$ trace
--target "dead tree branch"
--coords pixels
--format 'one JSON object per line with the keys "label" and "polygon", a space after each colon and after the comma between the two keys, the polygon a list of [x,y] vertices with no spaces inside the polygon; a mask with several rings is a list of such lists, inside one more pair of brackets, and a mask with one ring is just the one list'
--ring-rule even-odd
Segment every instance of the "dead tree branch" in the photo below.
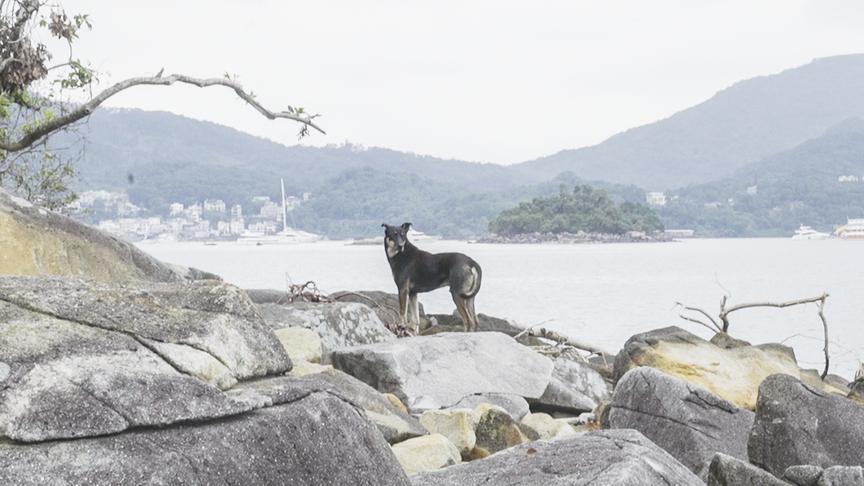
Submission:
{"label": "dead tree branch", "polygon": [[300,135],[306,135],[310,127],[324,134],[324,130],[312,121],[319,116],[306,114],[302,110],[291,108],[287,111],[272,111],[266,108],[255,99],[254,95],[245,91],[239,83],[227,77],[221,78],[197,78],[181,74],[173,74],[169,76],[138,77],[127,79],[105,89],[87,102],[80,105],[75,109],[61,116],[45,121],[25,133],[18,140],[7,142],[0,142],[0,149],[10,152],[15,152],[23,150],[59,129],[90,115],[100,105],[111,97],[131,87],[144,85],[167,86],[177,83],[188,84],[203,88],[213,86],[223,86],[231,89],[241,98],[268,119],[286,119],[295,121],[302,124]]}
{"label": "dead tree branch", "polygon": [[783,302],[756,302],[739,304],[727,307],[728,296],[724,294],[720,304],[720,310],[718,316],[722,326],[706,312],[698,308],[686,306],[680,303],[675,304],[681,306],[684,311],[695,312],[703,315],[711,321],[713,328],[703,321],[680,312],[679,317],[683,319],[703,326],[715,332],[728,333],[730,324],[729,319],[730,314],[739,310],[759,307],[782,308],[813,303],[818,305],[818,315],[821,321],[823,328],[825,366],[821,375],[823,380],[827,375],[830,362],[829,349],[828,322],[824,310],[829,293],[824,293],[819,296],[799,299]]}
{"label": "dead tree branch", "polygon": [[594,354],[603,355],[612,355],[614,354],[595,346],[576,340],[552,330],[542,327],[529,327],[518,333],[514,338],[518,340],[521,336],[529,336],[551,340],[566,345]]}

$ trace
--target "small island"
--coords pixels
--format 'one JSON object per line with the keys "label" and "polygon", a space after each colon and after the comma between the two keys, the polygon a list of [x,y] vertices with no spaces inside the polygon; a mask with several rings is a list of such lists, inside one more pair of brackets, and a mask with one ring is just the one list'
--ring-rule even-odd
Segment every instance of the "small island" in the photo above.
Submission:
{"label": "small island", "polygon": [[571,192],[562,186],[558,195],[546,198],[540,197],[503,211],[488,224],[491,236],[483,239],[482,243],[548,243],[629,242],[670,241],[669,237],[663,234],[664,227],[656,213],[650,208],[644,205],[626,201],[616,203],[604,189],[597,189],[587,185],[577,185]]}

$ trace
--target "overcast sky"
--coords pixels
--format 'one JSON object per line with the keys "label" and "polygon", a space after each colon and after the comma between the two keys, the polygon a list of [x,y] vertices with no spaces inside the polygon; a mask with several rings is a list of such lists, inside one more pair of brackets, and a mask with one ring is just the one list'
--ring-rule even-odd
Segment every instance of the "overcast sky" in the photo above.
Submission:
{"label": "overcast sky", "polygon": [[[102,84],[128,77],[154,74],[160,69],[204,77],[233,73],[269,107],[302,106],[323,114],[320,121],[329,135],[314,135],[301,143],[319,145],[346,141],[450,158],[499,163],[524,161],[565,149],[593,144],[627,128],[657,120],[706,99],[736,81],[804,64],[817,57],[864,51],[864,3],[857,0],[697,1],[502,1],[318,0],[296,1],[149,0],[145,1],[63,0],[66,11],[90,13],[95,28],[81,37],[76,54],[102,71]],[[135,88],[111,99],[108,105],[167,111],[219,123],[287,144],[297,144],[296,127],[286,121],[267,121],[228,91],[218,88]]]}

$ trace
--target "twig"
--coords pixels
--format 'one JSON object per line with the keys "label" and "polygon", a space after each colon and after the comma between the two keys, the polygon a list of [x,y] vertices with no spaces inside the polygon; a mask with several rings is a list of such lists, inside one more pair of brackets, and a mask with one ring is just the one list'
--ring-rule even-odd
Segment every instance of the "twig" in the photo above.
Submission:
{"label": "twig", "polygon": [[308,126],[324,134],[323,130],[312,121],[319,115],[307,115],[296,110],[274,112],[266,108],[255,100],[254,96],[243,89],[240,84],[230,78],[197,78],[181,74],[174,74],[164,77],[143,77],[131,78],[117,83],[101,92],[87,102],[80,105],[76,109],[56,118],[43,122],[26,133],[16,141],[10,142],[0,142],[0,149],[11,152],[21,151],[57,130],[89,115],[100,105],[109,98],[122,91],[135,86],[144,85],[169,86],[177,82],[201,87],[220,86],[231,88],[238,96],[249,104],[265,117],[272,120],[279,118],[292,120],[301,123],[304,127],[301,131],[301,135],[305,134]]}

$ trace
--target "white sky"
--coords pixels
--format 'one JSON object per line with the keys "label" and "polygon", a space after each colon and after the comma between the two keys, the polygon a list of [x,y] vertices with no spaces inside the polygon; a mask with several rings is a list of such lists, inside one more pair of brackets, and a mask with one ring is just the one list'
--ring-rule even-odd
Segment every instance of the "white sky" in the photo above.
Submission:
{"label": "white sky", "polygon": [[[804,64],[817,57],[864,51],[864,2],[853,0],[502,1],[322,0],[291,1],[157,0],[137,1],[63,0],[66,11],[90,13],[95,30],[83,34],[75,52],[103,72],[103,83],[164,70],[206,77],[232,73],[268,107],[302,106],[325,115],[319,120],[329,135],[314,135],[301,143],[319,145],[346,141],[431,155],[486,162],[511,163],[595,143],[628,128],[660,119],[706,99],[736,81]],[[222,124],[288,144],[295,144],[297,127],[288,121],[267,121],[225,89],[217,88],[146,87],[133,89],[111,99],[106,105],[169,111]]]}

